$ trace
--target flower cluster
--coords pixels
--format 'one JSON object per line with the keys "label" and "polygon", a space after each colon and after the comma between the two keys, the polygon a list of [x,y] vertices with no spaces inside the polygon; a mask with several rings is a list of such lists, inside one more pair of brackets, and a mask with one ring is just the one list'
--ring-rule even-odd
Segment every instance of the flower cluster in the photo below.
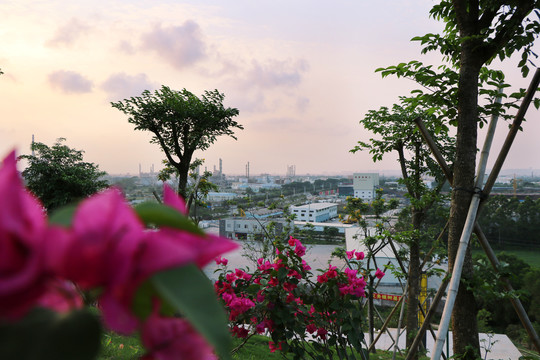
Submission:
{"label": "flower cluster", "polygon": [[[81,202],[74,213],[69,228],[50,224],[39,201],[25,189],[16,168],[16,158],[13,151],[4,161],[0,173],[0,196],[4,205],[0,208],[0,320],[16,321],[24,316],[34,307],[44,307],[63,312],[82,306],[83,302],[75,289],[98,292],[98,302],[102,312],[105,325],[110,329],[125,334],[130,334],[137,330],[141,332],[141,339],[148,351],[147,359],[169,359],[176,358],[177,351],[195,353],[191,358],[207,358],[213,351],[185,319],[160,315],[160,300],[153,297],[147,317],[140,317],[135,314],[133,308],[135,295],[142,283],[158,272],[191,264],[201,267],[216,257],[236,247],[236,243],[211,235],[202,235],[179,229],[165,227],[149,230],[117,189],[108,189]],[[164,186],[164,203],[182,213],[187,212],[184,203],[169,187]]]}
{"label": "flower cluster", "polygon": [[[325,270],[319,270],[320,274],[316,276],[310,272],[311,268],[303,258],[306,249],[298,239],[291,237],[284,243],[275,242],[276,258],[271,260],[261,258],[257,262],[257,269],[248,276],[241,270],[223,270],[215,284],[215,290],[222,299],[230,315],[231,332],[237,337],[246,337],[251,333],[267,333],[272,336],[268,346],[272,352],[276,351],[291,352],[301,358],[305,357],[305,351],[310,351],[303,342],[308,333],[315,345],[311,348],[314,352],[326,351],[332,353],[331,347],[348,347],[361,348],[361,322],[362,318],[359,300],[365,296],[366,282],[359,271],[361,264],[359,260],[347,265],[357,265],[357,270],[348,267],[343,270],[331,265]],[[357,259],[363,258],[363,253],[357,253]],[[232,299],[243,299],[234,304]]]}

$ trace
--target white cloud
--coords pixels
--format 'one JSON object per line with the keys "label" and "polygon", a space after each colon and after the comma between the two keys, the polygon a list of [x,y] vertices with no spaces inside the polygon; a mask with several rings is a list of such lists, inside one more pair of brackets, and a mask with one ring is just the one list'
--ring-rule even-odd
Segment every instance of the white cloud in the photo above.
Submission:
{"label": "white cloud", "polygon": [[248,84],[262,88],[285,87],[293,87],[299,85],[302,80],[302,75],[308,68],[307,62],[303,60],[291,61],[273,60],[269,60],[264,63],[262,63],[256,60],[253,60],[250,67],[246,73],[246,77],[244,81]]}
{"label": "white cloud", "polygon": [[170,26],[165,28],[160,25],[156,25],[152,31],[142,35],[142,49],[153,51],[171,65],[178,69],[183,69],[206,57],[206,46],[202,38],[202,34],[199,25],[193,21],[189,20],[180,26]]}
{"label": "white cloud", "polygon": [[135,96],[141,95],[144,90],[152,91],[158,88],[158,84],[151,82],[146,74],[142,73],[135,75],[130,75],[123,73],[117,73],[108,77],[101,85],[102,89],[107,92],[109,101],[116,101]]}
{"label": "white cloud", "polygon": [[60,70],[49,74],[48,79],[50,86],[65,93],[87,93],[91,92],[93,87],[93,83],[82,75],[78,73],[73,71]]}
{"label": "white cloud", "polygon": [[87,33],[88,33],[91,27],[76,18],[72,18],[69,22],[58,28],[52,38],[46,42],[46,45],[52,47],[63,47],[61,46],[69,47],[73,46],[77,40]]}

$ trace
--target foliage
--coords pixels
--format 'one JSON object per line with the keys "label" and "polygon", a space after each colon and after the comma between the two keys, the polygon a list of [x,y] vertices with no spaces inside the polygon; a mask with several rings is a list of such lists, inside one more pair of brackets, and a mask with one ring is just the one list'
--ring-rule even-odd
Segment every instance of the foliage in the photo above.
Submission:
{"label": "foliage", "polygon": [[[504,82],[504,76],[498,71],[486,69],[496,57],[503,59],[521,51],[523,60],[517,65],[525,76],[528,72],[528,62],[534,40],[538,35],[540,22],[529,16],[534,9],[537,16],[540,2],[536,0],[513,2],[457,0],[450,1],[444,0],[432,7],[431,16],[446,23],[443,34],[429,34],[412,39],[423,44],[423,52],[439,51],[447,62],[436,70],[419,62],[415,61],[379,70],[384,77],[391,74],[410,77],[423,87],[427,87],[429,92],[425,93],[423,89],[414,90],[411,96],[401,101],[415,109],[419,103],[444,122],[457,125],[456,142],[456,152],[453,171],[454,189],[472,189],[474,185],[477,143],[477,126],[486,115],[495,113],[505,116],[507,110],[516,106],[510,101],[499,105],[490,100],[484,107],[479,101],[479,96],[486,96],[491,99],[495,98],[499,88],[508,87]],[[470,336],[471,332],[476,334],[476,306],[473,293],[462,288],[458,293],[453,311],[453,337],[455,352],[462,355],[469,354],[464,358],[479,356],[478,336]],[[457,251],[470,200],[469,191],[459,191],[452,194],[448,247],[450,268],[452,268]],[[471,266],[466,265],[462,277],[471,277]],[[509,96],[519,98],[525,93],[520,91]],[[470,264],[471,260],[469,254],[465,259],[466,264]],[[535,105],[540,105],[540,101],[535,101]]]}
{"label": "foliage", "polygon": [[315,277],[311,272],[311,267],[301,258],[305,253],[305,248],[299,240],[291,237],[286,243],[274,242],[276,257],[274,261],[259,259],[256,270],[243,269],[227,270],[226,266],[220,270],[219,279],[215,284],[215,289],[223,300],[228,311],[231,331],[235,336],[248,340],[251,336],[268,332],[271,337],[270,350],[289,354],[296,359],[310,358],[315,359],[327,358],[352,359],[365,357],[363,348],[362,315],[360,299],[365,296],[366,284],[364,277],[372,272],[379,278],[385,275],[378,269],[369,269],[362,267],[363,253],[352,251],[343,256],[347,265],[344,270],[331,265],[326,269],[319,269],[319,275]]}
{"label": "foliage", "polygon": [[158,90],[152,93],[146,89],[140,97],[134,97],[110,104],[115,108],[129,116],[128,121],[135,125],[135,130],[148,131],[153,134],[151,142],[159,145],[165,154],[168,165],[175,169],[179,177],[178,193],[185,197],[189,171],[194,152],[198,150],[205,150],[216,141],[218,136],[226,135],[236,139],[233,128],[242,129],[244,127],[232,118],[240,114],[236,108],[225,108],[223,104],[225,96],[216,90],[206,91],[200,98],[185,89],[180,91],[172,90],[168,86],[163,86]]}
{"label": "foliage", "polygon": [[97,165],[83,161],[83,151],[70,148],[63,144],[64,138],[59,138],[55,144],[51,147],[39,142],[32,143],[31,149],[34,154],[21,156],[18,158],[28,160],[28,166],[22,173],[28,187],[41,201],[46,209],[50,211],[93,194],[108,186],[107,181],[99,179],[106,174],[99,170]]}
{"label": "foliage", "polygon": [[[490,331],[505,332],[515,341],[521,341],[521,333],[514,331],[515,326],[522,327],[521,323],[510,302],[511,298],[518,296],[532,322],[540,322],[540,277],[540,270],[529,266],[523,260],[516,256],[502,252],[497,255],[501,265],[498,272],[493,272],[490,264],[484,255],[474,255],[475,276],[466,285],[472,289],[483,312],[479,314],[480,324]],[[511,294],[505,291],[501,281],[502,276],[508,278],[514,290]]]}
{"label": "foliage", "polygon": [[[360,122],[363,127],[373,133],[378,138],[372,138],[367,142],[359,141],[357,146],[351,152],[368,150],[373,157],[373,161],[379,161],[390,152],[397,152],[402,178],[398,181],[405,186],[407,190],[406,196],[411,201],[407,209],[410,214],[408,226],[402,223],[402,231],[394,239],[406,244],[409,250],[408,259],[408,294],[409,300],[407,306],[407,346],[411,345],[418,326],[417,308],[418,304],[417,300],[420,290],[420,278],[422,273],[420,248],[430,241],[433,235],[426,231],[427,226],[426,221],[427,214],[434,204],[440,203],[442,199],[440,195],[442,187],[446,180],[444,175],[436,161],[431,158],[429,149],[423,141],[419,130],[415,123],[416,118],[424,121],[429,132],[437,134],[437,144],[444,158],[449,159],[453,154],[455,146],[455,140],[448,135],[449,128],[434,115],[430,105],[420,102],[412,106],[402,97],[402,105],[395,104],[390,111],[387,107],[381,107],[378,111],[370,110]],[[423,181],[422,176],[433,176],[437,185],[433,188],[428,187]]]}
{"label": "foliage", "polygon": [[540,243],[538,239],[538,234],[540,231],[540,199],[534,200],[527,196],[521,203],[516,197],[511,197],[500,195],[489,197],[482,210],[479,221],[490,243],[496,247],[531,247],[540,248]]}
{"label": "foliage", "polygon": [[[35,198],[31,196],[23,186],[15,165],[15,153],[6,158],[0,171],[0,196],[4,201],[0,214],[0,246],[4,255],[0,271],[0,357],[10,359],[94,359],[97,355],[100,343],[101,327],[125,334],[138,333],[147,353],[145,359],[175,359],[180,353],[193,360],[214,357],[213,348],[223,358],[229,358],[229,337],[226,327],[226,317],[216,298],[211,283],[199,269],[217,256],[237,247],[233,242],[211,235],[206,235],[185,217],[186,209],[183,201],[168,187],[164,186],[164,204],[143,204],[135,209],[131,208],[117,189],[109,189],[86,199],[78,205],[60,209],[48,218]],[[84,307],[77,289],[94,293],[102,315],[101,320]]]}

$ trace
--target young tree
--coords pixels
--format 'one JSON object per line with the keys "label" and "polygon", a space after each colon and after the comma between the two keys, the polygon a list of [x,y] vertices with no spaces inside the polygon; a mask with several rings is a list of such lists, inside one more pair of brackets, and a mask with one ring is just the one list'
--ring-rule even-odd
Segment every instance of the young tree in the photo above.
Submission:
{"label": "young tree", "polygon": [[[452,193],[448,247],[450,272],[452,271],[464,223],[466,219],[474,185],[476,155],[477,149],[477,127],[482,125],[483,115],[505,112],[505,104],[479,107],[479,95],[489,95],[490,91],[482,90],[479,84],[485,82],[496,87],[505,87],[500,84],[504,77],[502,73],[490,71],[485,68],[497,57],[502,60],[521,50],[522,56],[519,66],[524,76],[528,74],[528,62],[534,40],[540,31],[540,21],[529,18],[530,13],[534,10],[538,16],[540,5],[540,0],[506,1],[451,0],[443,1],[433,7],[430,13],[432,17],[445,21],[446,25],[443,34],[429,34],[413,39],[421,42],[424,46],[423,52],[440,51],[449,63],[438,73],[416,61],[381,70],[383,75],[394,74],[401,76],[410,76],[417,80],[419,75],[422,85],[440,80],[440,76],[457,82],[457,87],[452,87],[450,82],[444,82],[445,87],[439,89],[439,95],[448,94],[441,102],[441,107],[450,106],[440,114],[457,127],[456,148],[453,171],[454,189]],[[476,321],[476,305],[473,292],[465,286],[461,285],[454,305],[452,321],[454,352],[461,355],[466,359],[479,357],[479,342]],[[472,265],[470,253],[467,253],[462,274],[465,279],[472,276]],[[430,96],[419,90],[421,96],[414,98],[413,102]],[[519,98],[521,92],[509,96]],[[512,107],[512,103],[506,103],[507,108]],[[457,76],[452,75],[457,68]]]}
{"label": "young tree", "polygon": [[[422,241],[426,238],[424,221],[428,211],[434,203],[441,200],[439,196],[442,187],[446,180],[439,166],[430,156],[430,152],[426,145],[422,143],[422,137],[414,123],[414,119],[419,116],[426,120],[430,131],[439,133],[437,138],[439,147],[447,160],[453,155],[454,147],[454,140],[448,136],[448,129],[444,124],[440,124],[434,116],[419,111],[415,113],[397,104],[391,109],[383,107],[376,111],[369,111],[360,123],[364,128],[371,131],[378,138],[372,138],[367,142],[359,141],[357,146],[351,152],[367,150],[372,154],[374,161],[379,161],[390,152],[396,152],[402,175],[401,182],[407,187],[407,195],[410,200],[410,212],[411,226],[402,233],[402,238],[406,240],[409,250],[407,318],[406,324],[407,332],[407,347],[411,346],[418,328],[418,299],[420,291],[421,265],[421,252]],[[423,182],[422,175],[434,176],[438,185],[431,190]]]}
{"label": "young tree", "polygon": [[178,193],[186,198],[186,189],[193,155],[196,150],[205,150],[216,141],[217,136],[226,135],[236,139],[234,135],[234,128],[243,129],[233,118],[239,114],[238,108],[225,108],[223,104],[224,95],[216,90],[206,91],[200,98],[185,89],[180,91],[172,90],[168,86],[164,86],[152,93],[146,89],[140,96],[113,103],[111,105],[129,116],[128,121],[135,125],[135,130],[150,131],[153,135],[151,142],[159,145],[165,154],[169,165],[176,169],[179,178]]}
{"label": "young tree", "polygon": [[[434,17],[447,19],[443,45],[438,45],[437,37],[428,37],[428,49],[435,47],[448,54],[459,67],[459,77],[457,95],[457,120],[456,153],[454,165],[454,189],[459,189],[452,192],[449,228],[449,267],[451,272],[459,244],[461,235],[468,211],[474,185],[477,143],[478,113],[478,84],[481,68],[498,56],[503,59],[517,51],[523,50],[521,66],[524,76],[528,72],[527,61],[534,40],[540,29],[540,23],[527,18],[531,11],[540,7],[540,1],[495,1],[453,0],[452,3],[445,1],[434,7],[431,13]],[[464,355],[466,359],[478,358],[479,354],[479,342],[476,321],[476,305],[473,292],[461,284],[456,298],[452,320],[454,352]],[[470,277],[472,272],[470,252],[463,269],[463,277]]]}
{"label": "young tree", "polygon": [[60,137],[52,147],[38,142],[33,143],[31,147],[34,155],[22,155],[18,159],[25,159],[29,162],[28,166],[22,173],[28,187],[41,201],[47,210],[50,211],[74,201],[91,195],[108,186],[107,181],[99,179],[107,173],[100,171],[97,165],[83,161],[83,151],[72,149],[62,143],[65,139]]}

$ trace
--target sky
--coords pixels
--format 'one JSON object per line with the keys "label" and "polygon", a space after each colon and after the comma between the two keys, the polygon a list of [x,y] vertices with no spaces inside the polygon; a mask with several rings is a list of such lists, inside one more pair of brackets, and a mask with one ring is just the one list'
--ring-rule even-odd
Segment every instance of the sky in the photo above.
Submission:
{"label": "sky", "polygon": [[[245,174],[246,163],[250,162],[250,174],[267,173],[285,175],[288,165],[296,165],[296,174],[351,174],[355,172],[397,170],[396,157],[392,154],[375,164],[367,152],[353,154],[349,152],[359,140],[367,141],[372,135],[358,124],[367,111],[396,103],[400,95],[406,95],[417,86],[406,79],[382,78],[374,69],[416,59],[427,63],[440,64],[437,53],[422,55],[420,43],[409,41],[415,36],[442,31],[443,24],[428,17],[429,10],[436,2],[429,0],[387,0],[381,1],[331,0],[229,0],[174,1],[170,0],[69,0],[0,0],[0,67],[4,73],[0,78],[0,157],[15,149],[20,154],[28,154],[33,134],[36,141],[51,145],[60,137],[66,138],[67,146],[84,151],[85,159],[111,174],[137,174],[140,166],[147,173],[152,165],[159,171],[164,155],[157,145],[149,143],[152,134],[135,130],[125,115],[109,104],[140,94],[145,90],[153,91],[165,85],[177,90],[186,89],[197,95],[216,89],[225,94],[225,105],[240,110],[236,120],[246,128],[236,132],[237,140],[221,136],[206,152],[197,152],[196,157],[205,159],[205,165],[210,171],[222,160],[224,174]],[[532,107],[504,167],[540,169],[540,141],[540,114]],[[499,67],[506,72],[507,82],[518,88],[527,87],[531,77],[523,79],[515,67],[517,60],[512,59]],[[497,152],[505,136],[506,126],[500,124],[492,151]],[[540,54],[538,43],[534,50]]]}

